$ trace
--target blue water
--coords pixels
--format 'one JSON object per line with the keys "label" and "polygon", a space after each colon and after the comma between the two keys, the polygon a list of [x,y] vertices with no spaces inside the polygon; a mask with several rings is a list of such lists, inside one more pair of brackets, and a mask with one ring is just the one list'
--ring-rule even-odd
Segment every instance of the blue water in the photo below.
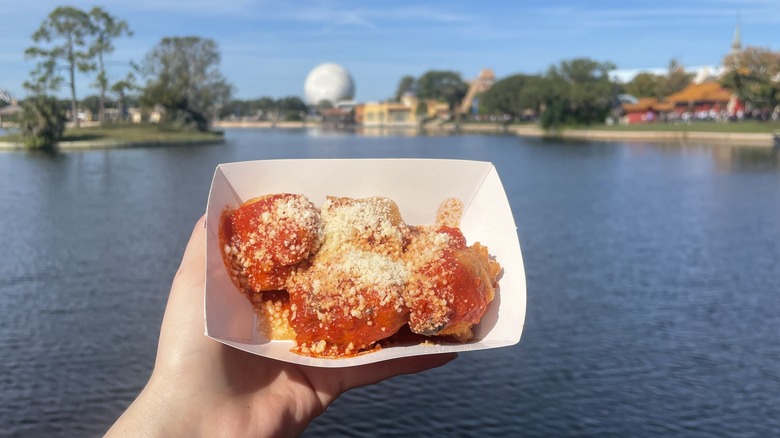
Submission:
{"label": "blue water", "polygon": [[63,153],[57,156],[0,153],[0,358],[0,434],[14,436],[92,436],[102,434],[134,398],[151,372],[159,327],[170,284],[194,221],[203,213],[213,168],[220,162],[274,158],[327,157],[433,157],[494,161],[511,202],[524,254],[528,284],[528,310],[523,337],[516,347],[464,354],[446,367],[417,375],[401,377],[347,393],[311,425],[306,435],[509,436],[780,436],[780,156],[771,150],[707,145],[675,146],[639,144],[565,143],[498,136],[369,136],[346,133],[294,130],[228,130],[224,145]]}

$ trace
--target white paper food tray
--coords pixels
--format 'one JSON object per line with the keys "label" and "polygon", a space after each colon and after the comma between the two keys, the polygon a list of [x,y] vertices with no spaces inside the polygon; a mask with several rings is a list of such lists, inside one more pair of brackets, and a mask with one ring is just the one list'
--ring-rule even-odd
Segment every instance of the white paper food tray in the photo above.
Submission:
{"label": "white paper food tray", "polygon": [[[303,365],[326,367],[344,367],[360,365],[402,357],[449,352],[461,352],[510,346],[518,343],[523,329],[526,307],[526,283],[521,250],[511,209],[495,167],[490,162],[426,159],[305,159],[255,161],[221,164],[216,168],[208,200],[206,223],[207,233],[207,252],[205,290],[206,335],[225,344],[262,356]],[[291,352],[293,341],[270,341],[260,332],[251,304],[234,286],[225,268],[219,242],[219,222],[221,212],[227,207],[236,208],[249,198],[276,193],[296,193],[306,195],[317,207],[321,206],[327,196],[360,197],[385,196],[397,202],[405,223],[412,225],[433,225],[438,205],[445,199],[454,197],[463,200],[464,212],[460,227],[469,245],[477,241],[486,246],[503,268],[495,300],[490,305],[480,325],[475,328],[475,339],[464,344],[395,346],[350,358],[332,359],[308,357]]]}

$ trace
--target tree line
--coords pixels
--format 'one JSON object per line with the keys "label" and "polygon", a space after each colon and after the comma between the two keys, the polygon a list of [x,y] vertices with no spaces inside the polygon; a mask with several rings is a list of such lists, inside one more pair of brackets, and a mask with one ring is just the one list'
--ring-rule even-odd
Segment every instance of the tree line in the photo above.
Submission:
{"label": "tree line", "polygon": [[[615,68],[613,64],[582,58],[562,62],[557,66],[553,66],[543,75],[515,74],[498,81],[486,91],[476,96],[480,114],[506,116],[513,120],[521,119],[529,110],[535,114],[541,114],[540,121],[545,128],[569,123],[584,124],[602,121],[611,108],[615,90],[607,72]],[[457,108],[467,94],[469,86],[456,71],[427,71],[418,78],[411,76],[402,76],[393,99],[400,100],[405,93],[412,93],[421,99],[431,99],[447,102],[453,115],[457,115]]]}
{"label": "tree line", "polygon": [[[661,100],[684,89],[691,84],[694,75],[688,72],[674,59],[670,62],[666,74],[640,73],[624,84],[609,77],[608,73],[616,67],[611,62],[599,62],[586,58],[576,58],[550,67],[546,73],[537,75],[515,74],[498,81],[489,89],[478,97],[480,114],[505,116],[512,120],[518,120],[529,116],[537,118],[542,127],[547,129],[565,125],[583,125],[601,123],[620,105],[619,95],[628,94],[638,98],[650,97]],[[725,73],[719,78],[720,84],[734,93],[754,111],[766,115],[775,110],[780,103],[780,53],[766,48],[747,47],[743,50],[728,54],[723,61]],[[409,83],[403,78],[399,86]]]}
{"label": "tree line", "polygon": [[400,100],[403,95],[407,93],[413,93],[421,100],[425,100],[430,99],[445,102],[449,105],[451,111],[455,109],[465,96],[468,90],[468,85],[462,78],[459,73],[452,71],[432,70],[425,73],[418,78],[409,75],[403,77],[400,81],[395,94],[395,99]]}
{"label": "tree line", "polygon": [[527,114],[538,115],[540,124],[547,129],[565,125],[590,124],[603,122],[612,109],[618,92],[608,73],[615,68],[614,64],[607,62],[600,62],[585,58],[562,61],[559,65],[550,67],[544,75],[534,75],[516,74],[498,81],[479,98],[479,111],[483,114],[500,114],[507,115],[512,119],[522,119]]}
{"label": "tree line", "polygon": [[64,81],[69,86],[71,101],[71,114],[77,114],[76,80],[76,72],[84,73],[98,71],[94,85],[100,90],[100,100],[99,109],[101,122],[104,117],[105,99],[108,83],[104,57],[114,51],[113,39],[132,35],[127,23],[109,14],[103,8],[95,7],[88,12],[72,7],[58,7],[48,16],[32,36],[34,44],[25,51],[26,58],[38,60],[35,70],[31,74],[30,80],[25,82],[24,86],[35,95],[40,96],[58,90]]}
{"label": "tree line", "polygon": [[296,121],[303,120],[308,112],[308,107],[298,96],[291,96],[275,99],[266,96],[257,99],[241,100],[231,100],[218,111],[218,117],[223,119],[228,118],[242,118],[246,117],[258,120],[273,120]]}
{"label": "tree line", "polygon": [[[479,115],[498,116],[509,121],[527,119],[537,120],[544,129],[552,129],[567,125],[585,125],[602,123],[611,115],[618,115],[621,101],[619,95],[626,94],[639,98],[655,98],[660,101],[690,85],[694,75],[686,71],[681,64],[672,58],[665,74],[640,73],[624,84],[610,77],[608,73],[616,68],[611,62],[601,62],[586,58],[576,58],[551,66],[542,74],[514,74],[497,81],[491,88],[477,96]],[[743,50],[728,54],[723,61],[725,73],[719,78],[721,85],[735,93],[742,101],[759,113],[769,114],[780,105],[780,53],[764,48],[748,47]],[[469,86],[458,73],[449,71],[430,71],[417,78],[408,74],[400,79],[393,99],[398,101],[408,92],[422,99],[433,99],[449,102],[451,110],[465,95]]]}
{"label": "tree line", "polygon": [[721,79],[721,83],[726,87],[733,90],[743,101],[765,114],[775,110],[780,104],[780,51],[773,51],[767,48],[755,47],[746,47],[746,49],[729,54],[725,57],[723,63],[726,73]]}
{"label": "tree line", "polygon": [[[38,61],[24,85],[28,92],[20,122],[25,141],[30,147],[51,147],[62,135],[66,118],[61,104],[53,95],[64,85],[68,87],[71,118],[79,125],[76,75],[95,73],[93,85],[99,94],[82,101],[93,109],[96,104],[99,121],[104,122],[107,92],[116,95],[120,108],[124,107],[137,96],[137,103],[146,108],[159,107],[163,109],[163,121],[185,128],[207,130],[214,117],[255,117],[260,119],[295,120],[305,117],[307,107],[299,98],[291,96],[276,100],[269,97],[249,100],[230,100],[234,89],[219,70],[221,56],[216,41],[193,36],[165,37],[138,63],[127,61],[130,73],[115,82],[109,80],[107,57],[113,52],[115,39],[133,36],[128,23],[99,7],[87,11],[63,5],[53,10],[32,35],[33,45],[25,51],[26,58]],[[477,96],[480,115],[500,115],[516,121],[532,114],[546,130],[563,125],[602,123],[619,104],[618,96],[624,93],[639,97],[665,98],[689,85],[693,77],[673,59],[666,74],[641,73],[625,84],[612,80],[608,74],[616,65],[587,58],[575,58],[550,66],[544,74],[515,74],[497,81],[491,88]],[[731,90],[752,108],[772,112],[780,103],[780,53],[769,49],[750,47],[727,55],[723,62],[726,72],[720,79],[723,86]],[[468,90],[468,85],[456,71],[431,70],[418,77],[408,75],[401,78],[393,98],[399,100],[407,93],[414,93],[421,101],[416,113],[425,114],[424,99],[447,102],[453,116]]]}
{"label": "tree line", "polygon": [[[52,148],[63,134],[66,118],[58,101],[53,95],[64,85],[68,87],[70,98],[70,113],[75,125],[79,126],[76,74],[96,73],[93,86],[98,89],[97,108],[101,124],[105,119],[106,93],[110,91],[117,96],[121,108],[125,108],[131,93],[139,92],[138,102],[147,109],[158,106],[164,109],[164,121],[185,128],[207,130],[218,109],[230,99],[234,88],[223,76],[219,69],[221,57],[216,41],[192,36],[163,38],[139,63],[127,62],[130,71],[125,77],[113,83],[109,81],[106,57],[114,51],[114,42],[117,38],[133,36],[127,22],[112,15],[98,6],[86,11],[71,6],[60,6],[51,12],[32,35],[33,45],[25,51],[26,58],[38,61],[24,85],[29,95],[24,101],[20,123],[26,146],[34,148]],[[145,82],[142,86],[138,82],[139,75]]]}

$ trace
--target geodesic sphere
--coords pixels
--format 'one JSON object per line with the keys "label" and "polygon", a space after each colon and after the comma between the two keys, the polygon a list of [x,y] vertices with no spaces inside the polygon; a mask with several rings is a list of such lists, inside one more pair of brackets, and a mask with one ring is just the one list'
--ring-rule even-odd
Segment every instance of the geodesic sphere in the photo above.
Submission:
{"label": "geodesic sphere", "polygon": [[347,70],[339,65],[331,63],[325,63],[317,66],[309,73],[305,81],[304,88],[307,104],[312,105],[316,105],[325,100],[329,101],[334,105],[338,102],[344,100],[351,100],[354,96],[355,87],[352,78]]}

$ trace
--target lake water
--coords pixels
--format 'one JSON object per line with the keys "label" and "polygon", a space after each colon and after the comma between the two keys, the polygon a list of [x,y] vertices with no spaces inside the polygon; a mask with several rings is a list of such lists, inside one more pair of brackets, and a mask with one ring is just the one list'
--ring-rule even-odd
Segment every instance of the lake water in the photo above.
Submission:
{"label": "lake water", "polygon": [[780,156],[770,149],[594,143],[563,143],[498,136],[405,137],[294,130],[228,130],[224,145],[79,152],[52,156],[17,153],[0,153],[0,434],[14,436],[89,436],[102,434],[138,393],[151,371],[161,318],[172,278],[194,221],[203,213],[213,168],[220,162],[276,158],[325,157],[431,157],[494,161],[510,198],[524,254],[528,284],[528,312],[523,337],[516,347],[464,354],[443,369],[402,377],[345,394],[305,432],[311,436],[565,436],[779,436],[780,426]]}

